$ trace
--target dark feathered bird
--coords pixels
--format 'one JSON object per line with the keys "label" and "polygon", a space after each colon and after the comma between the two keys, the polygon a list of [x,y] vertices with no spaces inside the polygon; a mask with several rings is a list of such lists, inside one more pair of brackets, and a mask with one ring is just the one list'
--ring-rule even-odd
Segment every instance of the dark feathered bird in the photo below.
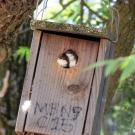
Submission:
{"label": "dark feathered bird", "polygon": [[66,51],[59,56],[57,60],[57,63],[64,68],[69,68],[73,67],[77,64],[78,58],[77,54],[75,53],[76,52],[70,49]]}

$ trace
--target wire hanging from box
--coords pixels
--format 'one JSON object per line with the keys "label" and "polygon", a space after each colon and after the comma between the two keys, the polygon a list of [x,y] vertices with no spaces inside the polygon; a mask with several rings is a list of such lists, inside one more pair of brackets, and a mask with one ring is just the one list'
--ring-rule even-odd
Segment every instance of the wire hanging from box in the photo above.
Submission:
{"label": "wire hanging from box", "polygon": [[[109,37],[110,37],[110,41],[113,43],[114,43],[118,42],[119,36],[119,26],[120,18],[118,9],[114,7],[111,7],[110,2],[110,0],[108,0],[109,9],[111,17],[111,22],[110,26],[111,24],[110,28],[111,26]],[[113,29],[114,27],[115,28],[116,36],[115,35],[114,40],[113,38],[112,34],[113,36]],[[115,23],[115,25],[113,28],[113,26]]]}
{"label": "wire hanging from box", "polygon": [[[119,24],[120,20],[118,8],[117,10],[115,7],[111,7],[110,2],[109,0],[108,1],[108,5],[110,10],[111,20],[109,35],[109,38],[108,38],[112,43],[116,43],[118,41],[119,35]],[[37,0],[36,9],[36,15],[35,20],[45,20],[44,17],[44,13],[47,7],[48,0],[43,0],[42,3],[41,0]],[[41,5],[39,7],[40,2],[41,2],[42,6],[42,7],[39,11],[39,8]],[[113,33],[113,32],[117,33],[114,35],[116,35],[114,38]]]}
{"label": "wire hanging from box", "polygon": [[[116,8],[112,7],[114,8],[111,8],[111,12],[110,10],[112,19],[111,22],[111,36],[110,34],[111,38],[111,41],[114,43],[118,42],[119,36],[119,25],[120,19],[119,12]],[[113,32],[113,25],[115,22],[115,30],[116,34],[115,39],[112,38]],[[113,14],[116,13],[116,16]]]}
{"label": "wire hanging from box", "polygon": [[[36,17],[35,17],[35,20],[38,20],[38,18],[40,14],[40,19],[39,20],[44,20],[43,16],[44,17],[44,12],[47,7],[48,0],[43,0],[43,2],[42,2],[42,8],[39,10],[39,5],[41,0],[37,0],[37,4],[36,4]],[[39,11],[38,10],[39,10]]]}

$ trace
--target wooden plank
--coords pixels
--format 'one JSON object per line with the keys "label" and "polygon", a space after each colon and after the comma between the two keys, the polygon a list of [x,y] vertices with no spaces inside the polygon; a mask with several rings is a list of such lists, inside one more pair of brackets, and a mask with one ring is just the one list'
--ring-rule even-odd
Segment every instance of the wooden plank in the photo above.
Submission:
{"label": "wooden plank", "polygon": [[[92,134],[99,135],[100,135],[101,125],[103,118],[106,100],[107,94],[107,86],[108,78],[104,76],[104,69],[103,69],[101,81],[99,93],[99,97],[97,102],[96,111],[94,118],[93,126],[92,130]],[[105,54],[105,59],[110,59],[112,57],[114,49],[114,45],[110,42],[106,42],[107,46],[106,55]]]}
{"label": "wooden plank", "polygon": [[[93,70],[86,72],[82,72],[85,67],[95,62],[97,58],[97,54],[99,46],[99,42],[79,39],[74,38],[55,35],[49,34],[44,34],[42,42],[38,61],[36,71],[32,92],[31,102],[31,106],[28,113],[25,130],[27,132],[31,132],[44,134],[61,135],[81,135],[82,133],[85,118],[90,90],[92,79],[94,74]],[[65,69],[59,66],[56,61],[59,55],[69,49],[74,50],[77,54],[79,59],[77,65],[73,68],[69,69]],[[71,84],[78,85],[77,88],[73,88],[73,94],[67,87],[73,85]]]}
{"label": "wooden plank", "polygon": [[[103,67],[100,67],[95,70],[95,73],[92,85],[92,89],[91,94],[89,100],[88,110],[86,118],[86,121],[83,134],[86,135],[84,134],[91,135],[98,135],[94,133],[96,132],[95,131],[97,131],[99,129],[97,125],[95,124],[99,124],[100,121],[99,120],[101,116],[100,112],[99,111],[101,108],[100,108],[103,103],[104,105],[105,99],[106,98],[102,96],[105,84],[105,78],[101,78],[103,77],[103,71],[104,71]],[[107,40],[105,39],[101,39],[100,44],[98,55],[97,61],[103,61],[106,57],[106,53],[110,47],[108,44],[109,44]],[[94,132],[93,129],[94,127],[95,129],[95,130]],[[102,110],[104,108],[102,105]],[[99,103],[100,105],[100,106],[98,105]],[[100,102],[99,100],[100,97]],[[95,118],[96,115],[96,119]],[[94,121],[96,120],[96,122]],[[98,112],[98,115],[97,113]]]}
{"label": "wooden plank", "polygon": [[95,37],[99,38],[103,38],[108,39],[109,37],[107,33],[100,30],[92,27],[92,28],[84,26],[85,25],[78,25],[66,24],[62,23],[50,22],[43,20],[32,20],[31,23],[31,27],[34,31],[36,29],[44,31],[54,32],[58,32],[59,34],[62,33],[71,34],[69,35],[73,34],[83,36],[87,37],[85,36],[87,36],[95,38]]}
{"label": "wooden plank", "polygon": [[40,43],[41,34],[42,32],[37,30],[35,32],[34,30],[33,37],[31,48],[31,54],[29,64],[28,64],[26,73],[24,83],[22,94],[21,98],[20,105],[19,109],[18,114],[16,125],[15,131],[18,132],[22,132],[24,131],[25,121],[27,115],[27,111],[23,111],[22,108],[22,104],[23,106],[24,102],[29,100],[30,96],[31,87],[33,79],[34,72],[36,63],[36,60],[37,56]]}

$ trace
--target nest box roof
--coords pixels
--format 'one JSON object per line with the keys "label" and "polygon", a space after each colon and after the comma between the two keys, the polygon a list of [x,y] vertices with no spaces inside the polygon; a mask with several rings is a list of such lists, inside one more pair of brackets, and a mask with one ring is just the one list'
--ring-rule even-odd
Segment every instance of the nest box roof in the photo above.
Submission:
{"label": "nest box roof", "polygon": [[99,30],[100,29],[90,28],[83,25],[74,25],[68,24],[58,23],[52,22],[42,21],[36,20],[32,20],[31,22],[31,26],[32,30],[37,30],[35,29],[46,31],[54,32],[65,33],[79,35],[94,37],[100,38],[104,38],[108,39],[108,37],[107,33],[104,32]]}

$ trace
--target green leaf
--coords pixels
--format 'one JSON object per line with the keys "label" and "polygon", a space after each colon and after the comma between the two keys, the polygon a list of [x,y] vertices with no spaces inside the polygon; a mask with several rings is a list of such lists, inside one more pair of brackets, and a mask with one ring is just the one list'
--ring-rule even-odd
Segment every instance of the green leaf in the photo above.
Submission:
{"label": "green leaf", "polygon": [[18,57],[20,58],[18,59],[25,59],[28,63],[30,55],[30,51],[29,48],[21,46],[22,47],[18,47],[20,48],[16,51],[15,56]]}
{"label": "green leaf", "polygon": [[113,73],[117,70],[119,69],[121,61],[124,59],[120,58],[115,60],[110,60],[100,61],[89,66],[84,69],[84,71],[85,71],[95,68],[102,66],[105,66],[106,67],[105,72],[105,76],[107,76]]}
{"label": "green leaf", "polygon": [[121,60],[122,59],[115,59],[117,60],[112,60],[108,61],[105,71],[105,76],[107,76],[114,73],[114,71],[115,73],[117,69],[118,70],[120,66]]}
{"label": "green leaf", "polygon": [[101,66],[105,66],[108,62],[107,60],[105,61],[100,61],[91,65],[90,65],[83,70],[84,71],[88,71],[88,70],[96,68]]}
{"label": "green leaf", "polygon": [[129,57],[128,57],[124,59],[122,63],[120,68],[122,69],[120,70],[124,70],[128,65],[130,61]]}
{"label": "green leaf", "polygon": [[130,58],[129,57],[130,62],[129,60],[128,64],[124,69],[120,77],[120,82],[121,82],[125,80],[130,77],[134,72],[135,74],[135,55],[129,56]]}

